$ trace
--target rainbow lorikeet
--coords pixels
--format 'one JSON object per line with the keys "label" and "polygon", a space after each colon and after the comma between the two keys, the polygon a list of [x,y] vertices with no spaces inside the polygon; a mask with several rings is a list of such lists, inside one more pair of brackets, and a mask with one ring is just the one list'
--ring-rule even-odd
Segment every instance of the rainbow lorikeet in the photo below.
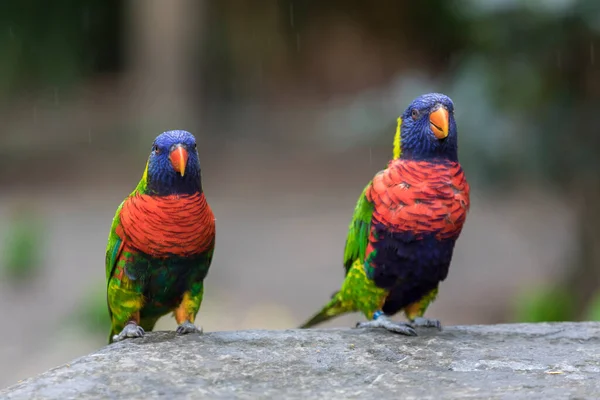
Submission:
{"label": "rainbow lorikeet", "polygon": [[175,130],[162,133],[155,139],[141,180],[135,189],[118,207],[110,230],[106,254],[107,300],[112,325],[108,343],[126,338],[143,336],[146,330],[151,331],[159,318],[169,312],[173,312],[178,325],[177,332],[181,334],[203,331],[193,324],[202,302],[204,289],[203,282],[209,270],[215,245],[215,219],[203,192],[199,159],[194,136],[187,131]]}
{"label": "rainbow lorikeet", "polygon": [[[442,94],[431,93],[416,98],[399,118],[394,143],[394,154],[386,169],[376,174],[363,191],[357,202],[347,237],[344,254],[345,278],[341,288],[322,310],[300,327],[307,328],[345,313],[360,311],[370,320],[356,325],[362,328],[377,327],[405,335],[416,335],[415,326],[441,328],[440,321],[423,318],[426,309],[437,296],[439,283],[447,277],[455,243],[461,232],[469,207],[469,187],[457,157],[457,129],[454,117],[454,106],[450,98]],[[410,323],[397,323],[388,318],[403,310]]]}

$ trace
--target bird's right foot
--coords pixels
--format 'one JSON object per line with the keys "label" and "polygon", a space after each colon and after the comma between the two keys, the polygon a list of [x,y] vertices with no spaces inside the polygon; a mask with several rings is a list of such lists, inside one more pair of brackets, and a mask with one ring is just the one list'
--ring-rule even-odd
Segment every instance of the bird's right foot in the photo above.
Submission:
{"label": "bird's right foot", "polygon": [[413,326],[407,323],[398,322],[394,322],[384,315],[380,315],[377,319],[366,322],[361,322],[357,323],[356,328],[383,328],[391,332],[392,332],[408,336],[417,336],[417,333]]}
{"label": "bird's right foot", "polygon": [[113,342],[117,342],[123,340],[127,338],[132,338],[143,337],[145,333],[144,329],[135,322],[129,322],[118,335],[113,335]]}
{"label": "bird's right foot", "polygon": [[188,322],[187,320],[177,327],[176,332],[176,333],[181,335],[191,333],[196,333],[200,334],[204,333],[202,327],[198,327],[189,321]]}

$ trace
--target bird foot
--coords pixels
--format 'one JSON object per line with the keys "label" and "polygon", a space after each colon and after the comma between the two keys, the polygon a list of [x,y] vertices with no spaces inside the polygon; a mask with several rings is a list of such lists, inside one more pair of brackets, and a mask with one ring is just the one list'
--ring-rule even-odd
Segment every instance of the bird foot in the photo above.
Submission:
{"label": "bird foot", "polygon": [[201,334],[203,331],[202,327],[197,327],[189,321],[186,321],[179,325],[176,330],[176,333],[181,335],[191,333],[196,333]]}
{"label": "bird foot", "polygon": [[118,335],[113,335],[113,342],[117,342],[123,340],[127,338],[132,338],[143,337],[145,333],[144,329],[138,325],[134,322],[129,322]]}
{"label": "bird foot", "polygon": [[383,328],[391,332],[392,332],[408,336],[417,336],[417,333],[412,325],[407,323],[395,322],[383,315],[382,315],[376,319],[366,322],[361,322],[357,323],[356,328]]}
{"label": "bird foot", "polygon": [[436,328],[441,331],[442,330],[442,326],[440,321],[436,319],[431,319],[420,317],[416,317],[411,323],[412,325],[416,327],[431,328]]}

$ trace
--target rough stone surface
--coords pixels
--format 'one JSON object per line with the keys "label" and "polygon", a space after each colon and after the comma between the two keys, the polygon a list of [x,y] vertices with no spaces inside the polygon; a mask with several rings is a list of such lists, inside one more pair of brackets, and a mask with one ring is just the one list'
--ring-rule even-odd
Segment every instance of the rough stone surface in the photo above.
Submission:
{"label": "rough stone surface", "polygon": [[225,399],[229,398],[368,399],[394,398],[435,399],[479,398],[534,399],[600,398],[600,323],[553,323],[447,327],[441,332],[420,329],[418,337],[405,337],[384,332],[349,329],[217,332],[177,337],[171,332],[150,333],[144,338],[120,342],[1,391],[1,399],[171,398],[198,398]]}

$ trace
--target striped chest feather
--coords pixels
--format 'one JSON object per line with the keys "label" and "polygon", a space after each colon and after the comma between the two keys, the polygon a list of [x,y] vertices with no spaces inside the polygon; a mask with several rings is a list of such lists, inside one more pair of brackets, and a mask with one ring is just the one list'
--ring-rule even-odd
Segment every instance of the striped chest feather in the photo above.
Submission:
{"label": "striped chest feather", "polygon": [[389,164],[387,169],[377,174],[366,194],[368,199],[374,204],[373,221],[374,225],[385,226],[388,231],[396,233],[409,232],[417,238],[434,233],[438,240],[458,237],[462,229],[470,205],[469,194],[470,189],[460,164],[448,161],[440,162],[397,160],[392,160]]}
{"label": "striped chest feather", "polygon": [[141,252],[150,256],[160,258],[175,256],[180,256],[184,257],[202,253],[212,248],[215,236],[215,218],[202,192],[189,195],[154,196],[139,194],[133,195],[125,201],[120,213],[120,224],[115,232],[127,243]]}

